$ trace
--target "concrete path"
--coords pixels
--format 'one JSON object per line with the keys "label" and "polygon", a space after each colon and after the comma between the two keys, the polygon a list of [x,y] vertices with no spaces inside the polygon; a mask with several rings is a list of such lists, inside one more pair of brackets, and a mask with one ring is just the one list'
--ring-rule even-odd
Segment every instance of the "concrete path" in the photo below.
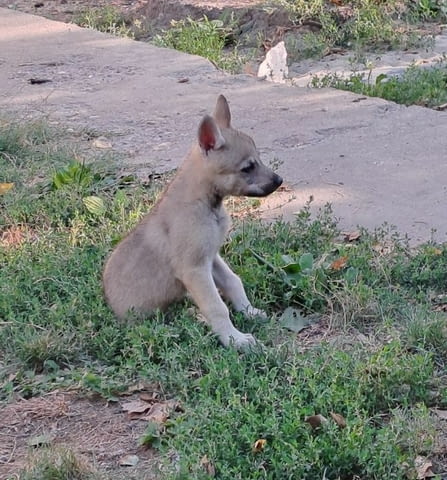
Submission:
{"label": "concrete path", "polygon": [[[137,167],[142,172],[170,170],[179,164],[194,138],[198,122],[203,114],[212,111],[217,94],[224,93],[231,103],[234,126],[253,135],[266,162],[278,159],[282,164],[279,170],[293,190],[270,197],[263,206],[267,216],[284,215],[289,219],[312,195],[315,208],[331,202],[343,229],[353,230],[358,224],[372,229],[388,221],[416,242],[430,239],[432,229],[436,229],[435,240],[447,242],[447,112],[438,112],[420,107],[406,107],[337,90],[314,90],[267,83],[246,75],[232,76],[219,72],[207,61],[201,58],[95,32],[6,9],[0,9],[0,108],[24,117],[44,115],[69,127],[93,129],[108,137],[115,150],[123,153],[123,162]],[[52,80],[43,84],[29,84],[31,78]]]}

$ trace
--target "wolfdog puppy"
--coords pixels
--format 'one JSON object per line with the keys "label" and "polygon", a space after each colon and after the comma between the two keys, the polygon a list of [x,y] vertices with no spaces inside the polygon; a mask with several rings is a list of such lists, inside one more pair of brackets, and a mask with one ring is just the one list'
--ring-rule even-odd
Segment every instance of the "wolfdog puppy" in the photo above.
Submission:
{"label": "wolfdog puppy", "polygon": [[228,308],[220,296],[231,303],[236,311],[240,311],[249,316],[265,316],[264,312],[253,307],[248,299],[240,279],[221,258],[219,252],[230,226],[230,219],[223,205],[223,199],[231,195],[238,196],[261,197],[269,195],[281,185],[283,179],[262,163],[255,145],[251,137],[232,128],[230,110],[225,96],[219,95],[213,116],[205,115],[199,125],[196,144],[192,148],[173,180],[157,204],[150,212],[117,246],[106,263],[103,275],[103,286],[107,301],[118,318],[125,318],[127,312],[147,313],[165,308],[171,303],[189,294],[214,332],[225,346],[232,345],[242,349],[256,342],[252,335],[240,332],[231,321]]}

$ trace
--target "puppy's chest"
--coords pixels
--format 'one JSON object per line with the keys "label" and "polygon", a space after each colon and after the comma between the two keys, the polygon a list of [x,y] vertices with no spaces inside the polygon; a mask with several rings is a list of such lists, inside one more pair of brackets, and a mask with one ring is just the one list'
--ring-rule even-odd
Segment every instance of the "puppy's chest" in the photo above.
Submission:
{"label": "puppy's chest", "polygon": [[220,206],[220,208],[213,211],[213,215],[212,228],[220,244],[223,243],[231,226],[231,220],[228,214],[224,208]]}

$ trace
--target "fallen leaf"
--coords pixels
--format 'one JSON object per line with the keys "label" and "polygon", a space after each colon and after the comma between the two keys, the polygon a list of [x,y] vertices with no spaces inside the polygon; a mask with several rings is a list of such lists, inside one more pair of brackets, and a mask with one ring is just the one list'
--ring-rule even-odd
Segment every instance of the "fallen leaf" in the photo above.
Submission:
{"label": "fallen leaf", "polygon": [[83,202],[88,211],[94,215],[99,216],[103,216],[106,211],[106,207],[104,202],[100,197],[94,196],[88,196],[83,198]]}
{"label": "fallen leaf", "polygon": [[361,236],[361,235],[360,231],[356,230],[357,231],[349,232],[343,232],[343,234],[345,237],[345,241],[350,242],[352,242],[358,240]]}
{"label": "fallen leaf", "polygon": [[152,393],[144,392],[140,394],[139,397],[142,401],[153,403],[157,400],[157,395],[156,393]]}
{"label": "fallen leaf", "polygon": [[328,420],[322,415],[319,414],[311,416],[305,418],[305,422],[310,424],[310,426],[314,429],[321,427],[325,422],[326,424]]}
{"label": "fallen leaf", "polygon": [[131,467],[136,466],[139,461],[139,457],[136,455],[126,455],[120,459],[119,464],[121,466],[129,466]]}
{"label": "fallen leaf", "polygon": [[3,195],[13,188],[14,184],[15,183],[0,183],[0,195]]}
{"label": "fallen leaf", "polygon": [[263,450],[267,442],[267,440],[265,439],[259,439],[253,444],[252,448],[252,452],[255,453],[257,453]]}
{"label": "fallen leaf", "polygon": [[283,313],[279,319],[280,325],[287,329],[297,333],[301,331],[310,325],[318,322],[318,317],[310,316],[306,316],[302,315],[301,311],[292,307],[288,307]]}
{"label": "fallen leaf", "polygon": [[152,405],[147,413],[142,419],[146,420],[153,423],[162,424],[166,422],[170,415],[178,406],[178,402],[174,400],[169,400],[162,403],[156,403]]}
{"label": "fallen leaf", "polygon": [[417,475],[417,479],[419,480],[423,480],[427,478],[431,478],[435,476],[435,475],[431,469],[432,467],[432,462],[425,458],[421,456],[417,456],[415,460],[415,467]]}
{"label": "fallen leaf", "polygon": [[348,256],[344,256],[335,260],[331,263],[330,268],[333,270],[338,271],[344,268],[346,265],[348,261]]}
{"label": "fallen leaf", "polygon": [[331,417],[340,428],[344,428],[347,426],[345,418],[341,415],[333,412],[330,412]]}
{"label": "fallen leaf", "polygon": [[139,414],[144,413],[150,409],[151,409],[151,404],[147,402],[140,400],[132,400],[134,401],[127,402],[122,404],[121,406],[123,411],[125,411],[129,413],[130,414]]}
{"label": "fallen leaf", "polygon": [[204,455],[201,460],[200,463],[201,466],[209,476],[214,477],[215,475],[215,468],[212,462],[208,459],[207,455]]}

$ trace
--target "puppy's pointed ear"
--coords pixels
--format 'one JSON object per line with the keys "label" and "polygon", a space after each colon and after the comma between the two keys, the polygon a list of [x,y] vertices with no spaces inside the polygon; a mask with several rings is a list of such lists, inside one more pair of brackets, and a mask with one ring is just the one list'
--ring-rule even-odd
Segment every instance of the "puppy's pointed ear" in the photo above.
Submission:
{"label": "puppy's pointed ear", "polygon": [[225,144],[225,140],[215,120],[209,115],[205,115],[201,122],[199,126],[198,133],[198,139],[200,147],[207,153],[211,149],[216,150],[221,148]]}
{"label": "puppy's pointed ear", "polygon": [[216,105],[213,116],[218,124],[221,128],[230,128],[231,124],[231,115],[228,103],[226,99],[223,95],[219,95],[217,100]]}

